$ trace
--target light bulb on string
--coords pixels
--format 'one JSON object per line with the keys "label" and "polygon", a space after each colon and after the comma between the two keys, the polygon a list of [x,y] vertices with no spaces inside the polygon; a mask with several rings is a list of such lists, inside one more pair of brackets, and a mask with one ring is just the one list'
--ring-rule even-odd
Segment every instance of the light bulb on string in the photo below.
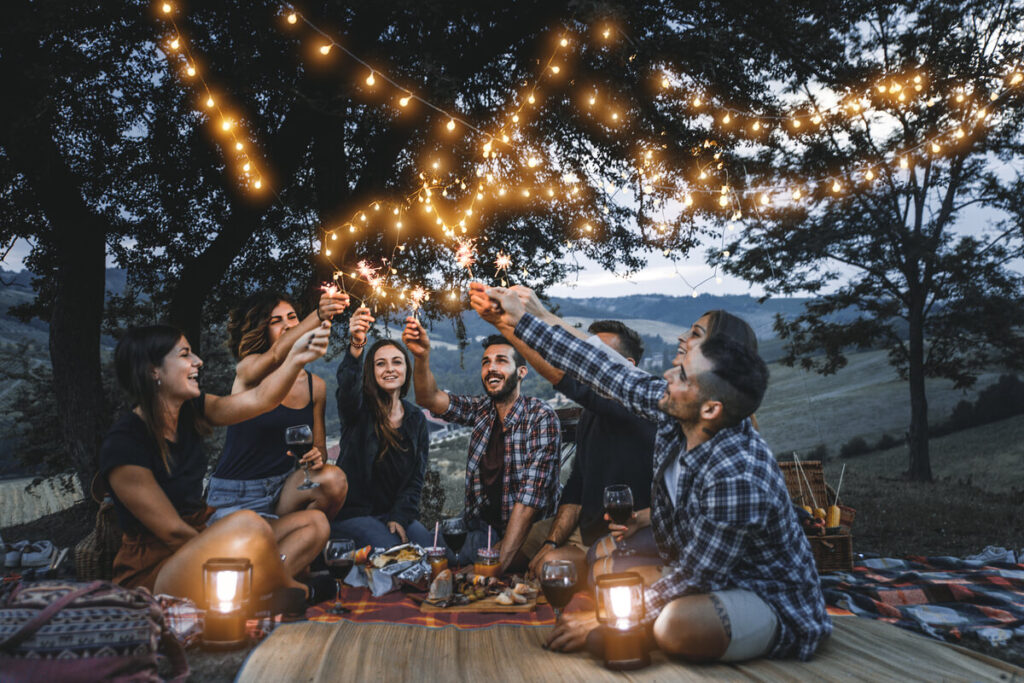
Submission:
{"label": "light bulb on string", "polygon": [[376,81],[375,76],[373,71],[371,70],[365,80],[366,85],[370,86],[374,86]]}
{"label": "light bulb on string", "polygon": [[865,174],[865,178],[869,181],[873,181],[875,177],[875,175],[872,169],[868,168]]}
{"label": "light bulb on string", "polygon": [[909,161],[908,157],[904,155],[899,158],[899,164],[902,169],[906,169],[909,168]]}
{"label": "light bulb on string", "polygon": [[329,44],[324,44],[320,46],[319,51],[324,56],[328,55],[331,49],[331,45]]}
{"label": "light bulb on string", "polygon": [[169,3],[164,2],[162,6],[162,10],[164,14],[169,14],[171,13],[173,8],[172,7],[170,3]]}
{"label": "light bulb on string", "polygon": [[290,24],[296,24],[298,18],[296,13],[292,12],[287,17],[287,22]]}
{"label": "light bulb on string", "polygon": [[399,99],[399,103],[401,107],[406,107],[409,103],[410,99],[410,95],[405,95],[407,96],[404,96]]}
{"label": "light bulb on string", "polygon": [[256,179],[253,184],[255,188],[256,189],[260,189],[262,186],[262,182],[260,179]]}
{"label": "light bulb on string", "polygon": [[244,144],[240,141],[236,141],[235,146],[236,151],[242,151],[244,148]]}
{"label": "light bulb on string", "polygon": [[454,118],[451,118],[446,125],[447,130],[450,131],[454,131],[455,129],[455,122]]}
{"label": "light bulb on string", "polygon": [[195,67],[195,66],[191,65],[191,64],[187,67],[186,72],[189,77],[193,77],[196,75],[197,71]]}
{"label": "light bulb on string", "polygon": [[941,151],[941,147],[938,143],[933,141],[931,144],[931,151],[934,153],[938,153]]}
{"label": "light bulb on string", "polygon": [[169,44],[171,49],[174,50],[178,50],[180,46],[180,41],[178,37],[175,37]]}
{"label": "light bulb on string", "polygon": [[795,188],[792,193],[792,196],[793,200],[798,201],[801,199],[802,195],[800,188]]}
{"label": "light bulb on string", "polygon": [[527,100],[530,104],[534,104],[536,100],[535,96],[531,93],[527,99]]}
{"label": "light bulb on string", "polygon": [[211,95],[209,96],[206,101],[205,103],[208,108],[213,108],[215,104],[215,102]]}
{"label": "light bulb on string", "polygon": [[842,187],[838,180],[834,180],[834,181],[831,188],[834,193],[837,193],[841,191]]}
{"label": "light bulb on string", "polygon": [[553,74],[557,74],[560,73],[560,67],[557,65],[551,65],[551,70]]}

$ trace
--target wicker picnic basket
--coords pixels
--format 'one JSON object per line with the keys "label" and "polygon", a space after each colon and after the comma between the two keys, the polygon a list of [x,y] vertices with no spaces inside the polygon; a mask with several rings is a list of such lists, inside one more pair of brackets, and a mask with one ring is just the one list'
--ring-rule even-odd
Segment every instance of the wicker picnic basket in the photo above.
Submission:
{"label": "wicker picnic basket", "polygon": [[[801,461],[799,470],[795,462],[779,462],[787,488],[794,502],[799,505],[827,507],[835,502],[835,493],[825,482],[821,461]],[[819,573],[851,570],[853,561],[851,528],[855,515],[855,509],[840,505],[840,533],[808,537]],[[801,468],[806,479],[806,483],[800,473]]]}

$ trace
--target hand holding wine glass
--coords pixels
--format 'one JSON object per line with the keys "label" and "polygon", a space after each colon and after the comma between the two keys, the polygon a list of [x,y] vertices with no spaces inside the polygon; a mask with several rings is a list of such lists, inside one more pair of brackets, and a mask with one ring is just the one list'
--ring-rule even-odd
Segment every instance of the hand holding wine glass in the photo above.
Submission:
{"label": "hand holding wine glass", "polygon": [[335,538],[328,541],[323,552],[324,556],[324,560],[329,570],[332,577],[336,579],[343,579],[353,565],[353,559],[352,555],[355,548],[355,544],[354,540],[347,538]]}
{"label": "hand holding wine glass", "polygon": [[[313,434],[310,425],[296,425],[286,429],[285,439],[287,446],[305,446],[308,452],[313,443]],[[307,490],[319,487],[320,483],[310,480],[309,460],[304,460],[302,464],[305,477],[304,481],[297,486],[297,490]]]}

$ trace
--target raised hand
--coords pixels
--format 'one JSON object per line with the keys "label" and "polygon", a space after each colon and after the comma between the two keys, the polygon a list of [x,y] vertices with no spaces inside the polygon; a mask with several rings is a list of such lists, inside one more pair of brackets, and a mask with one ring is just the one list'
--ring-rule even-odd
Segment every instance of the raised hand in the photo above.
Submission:
{"label": "raised hand", "polygon": [[342,313],[348,306],[350,302],[348,294],[335,291],[331,291],[323,293],[319,301],[317,313],[320,321],[332,320],[334,316]]}
{"label": "raised hand", "polygon": [[430,343],[425,329],[416,318],[410,316],[406,318],[406,324],[402,334],[402,340],[405,345],[413,356],[418,359],[426,358],[430,352]]}
{"label": "raised hand", "polygon": [[330,338],[331,325],[330,321],[323,321],[321,325],[312,331],[302,335],[292,347],[289,353],[288,358],[304,365],[314,361],[323,356],[327,350]]}
{"label": "raised hand", "polygon": [[490,287],[486,289],[486,294],[500,312],[500,324],[507,325],[514,328],[515,326],[526,312],[525,305],[520,295],[512,290],[500,287]]}
{"label": "raised hand", "polygon": [[360,306],[351,316],[349,326],[349,330],[351,341],[360,346],[365,344],[367,335],[375,319],[368,308],[364,306]]}
{"label": "raised hand", "polygon": [[500,324],[502,311],[497,302],[489,297],[487,292],[489,288],[481,282],[471,282],[469,287],[470,291],[470,303],[472,307],[480,316],[483,320],[496,326]]}
{"label": "raised hand", "polygon": [[543,305],[533,290],[522,285],[515,285],[509,289],[518,297],[525,307],[525,311],[538,318],[545,316],[548,312]]}

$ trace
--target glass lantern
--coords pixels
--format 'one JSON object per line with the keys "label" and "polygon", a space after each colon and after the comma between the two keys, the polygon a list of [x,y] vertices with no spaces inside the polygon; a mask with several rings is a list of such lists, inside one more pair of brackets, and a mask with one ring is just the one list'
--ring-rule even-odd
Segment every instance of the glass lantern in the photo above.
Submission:
{"label": "glass lantern", "polygon": [[644,614],[644,587],[641,575],[631,572],[598,575],[596,582],[597,617],[602,624],[605,666],[610,669],[623,670],[642,668],[650,663],[645,641]]}
{"label": "glass lantern", "polygon": [[248,558],[214,558],[206,561],[203,566],[203,576],[204,596],[207,608],[204,621],[203,646],[208,649],[230,649],[243,646],[246,641],[245,624],[252,587],[252,564]]}

